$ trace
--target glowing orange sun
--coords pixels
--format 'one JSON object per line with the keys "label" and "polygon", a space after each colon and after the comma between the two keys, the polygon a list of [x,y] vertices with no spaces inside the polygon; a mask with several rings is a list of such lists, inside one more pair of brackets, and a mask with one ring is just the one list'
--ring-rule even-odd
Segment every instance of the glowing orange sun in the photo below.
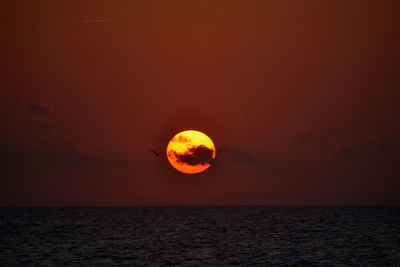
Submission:
{"label": "glowing orange sun", "polygon": [[202,172],[209,168],[216,156],[216,151],[215,146],[211,139],[208,136],[201,132],[193,130],[188,130],[176,134],[170,141],[167,147],[166,154],[167,152],[167,157],[171,165],[177,170],[183,173],[189,174],[193,174]]}

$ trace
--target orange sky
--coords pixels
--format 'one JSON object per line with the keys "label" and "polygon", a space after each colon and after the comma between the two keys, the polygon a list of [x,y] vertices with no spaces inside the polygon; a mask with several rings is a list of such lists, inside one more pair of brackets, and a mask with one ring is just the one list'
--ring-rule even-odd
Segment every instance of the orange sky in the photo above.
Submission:
{"label": "orange sky", "polygon": [[[1,45],[0,107],[0,205],[46,205],[271,205],[400,204],[399,160],[400,144],[399,110],[400,88],[399,64],[400,60],[399,45],[400,5],[398,1],[151,1],[7,1],[0,5],[2,39]],[[170,138],[184,129],[197,129],[209,135],[218,147],[217,163],[204,173],[189,177],[171,168],[163,153]],[[155,157],[150,150],[159,151],[163,156]]]}

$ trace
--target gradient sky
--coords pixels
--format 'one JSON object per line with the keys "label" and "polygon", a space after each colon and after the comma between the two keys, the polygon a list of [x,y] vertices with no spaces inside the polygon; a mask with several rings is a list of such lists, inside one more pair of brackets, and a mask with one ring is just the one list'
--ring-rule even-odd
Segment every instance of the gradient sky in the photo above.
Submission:
{"label": "gradient sky", "polygon": [[[400,1],[392,1],[313,1],[236,1],[230,0],[208,1],[66,1],[31,1],[7,0],[0,3],[2,41],[0,45],[0,128],[0,206],[148,205],[379,205],[383,204],[400,205],[400,48]],[[187,129],[201,130],[212,138],[217,148],[217,163],[204,173],[196,175],[180,174],[170,166],[164,154],[168,140],[178,132]],[[157,158],[150,150],[158,151],[161,155]]]}

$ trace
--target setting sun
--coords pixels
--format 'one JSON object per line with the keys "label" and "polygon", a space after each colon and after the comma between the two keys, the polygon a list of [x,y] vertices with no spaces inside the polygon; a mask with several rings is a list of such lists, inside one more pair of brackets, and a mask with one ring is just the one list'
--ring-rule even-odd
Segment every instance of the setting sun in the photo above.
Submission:
{"label": "setting sun", "polygon": [[208,136],[201,132],[193,130],[188,130],[176,134],[170,141],[167,147],[167,157],[171,165],[177,170],[183,173],[190,174],[200,173],[209,168],[216,156],[216,151],[215,146],[211,139]]}

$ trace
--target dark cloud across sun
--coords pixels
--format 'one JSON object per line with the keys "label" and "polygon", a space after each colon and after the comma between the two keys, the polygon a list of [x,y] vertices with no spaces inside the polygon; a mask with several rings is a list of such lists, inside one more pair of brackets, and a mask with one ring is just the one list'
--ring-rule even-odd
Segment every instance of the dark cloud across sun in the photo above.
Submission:
{"label": "dark cloud across sun", "polygon": [[194,166],[195,165],[203,165],[210,164],[215,160],[212,156],[214,152],[214,150],[206,147],[203,145],[199,145],[201,146],[195,146],[189,149],[188,150],[187,152],[182,154],[175,152],[174,153],[178,161],[179,162]]}

